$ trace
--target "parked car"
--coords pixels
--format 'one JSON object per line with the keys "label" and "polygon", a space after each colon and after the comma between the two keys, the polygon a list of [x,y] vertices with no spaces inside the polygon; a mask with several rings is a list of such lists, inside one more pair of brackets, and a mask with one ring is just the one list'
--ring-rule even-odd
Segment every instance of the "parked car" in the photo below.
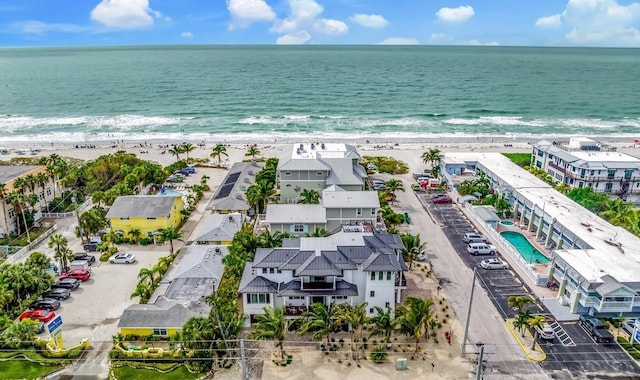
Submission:
{"label": "parked car", "polygon": [[121,263],[130,264],[135,262],[136,260],[134,255],[130,253],[121,253],[112,256],[109,258],[109,262],[113,264],[117,263]]}
{"label": "parked car", "polygon": [[445,196],[440,197],[432,198],[432,202],[435,204],[450,204],[453,202],[451,197],[445,195]]}
{"label": "parked car", "polygon": [[481,243],[471,243],[467,245],[467,251],[472,254],[476,256],[479,255],[492,255],[496,254],[497,250],[495,246],[489,244]]}
{"label": "parked car", "polygon": [[70,294],[71,294],[69,289],[63,288],[52,288],[44,293],[42,297],[55,299],[58,300],[63,300],[69,298]]}
{"label": "parked car", "polygon": [[70,266],[61,272],[65,273],[63,272],[68,272],[74,270],[89,270],[90,265],[88,261],[84,260],[74,260],[68,265]]}
{"label": "parked car", "polygon": [[171,183],[180,183],[184,181],[184,176],[175,174],[172,174],[166,181],[166,182]]}
{"label": "parked car", "polygon": [[74,269],[68,272],[61,273],[60,278],[61,280],[67,278],[76,279],[84,282],[85,281],[89,280],[91,276],[91,272],[89,270],[81,269]]}
{"label": "parked car", "polygon": [[419,184],[415,183],[412,183],[411,185],[411,189],[414,191],[421,191],[422,189],[422,188]]}
{"label": "parked car", "polygon": [[37,309],[52,310],[50,311],[57,310],[60,306],[61,304],[59,300],[55,299],[47,298],[43,298],[45,299],[37,300],[28,307],[31,309]]}
{"label": "parked car", "polygon": [[487,259],[482,261],[480,264],[481,267],[485,269],[506,269],[508,268],[508,264],[504,261],[500,259],[494,258],[490,258],[492,259]]}
{"label": "parked car", "polygon": [[612,334],[600,320],[596,318],[589,315],[581,315],[578,322],[583,328],[596,342],[601,343],[611,343],[615,340]]}
{"label": "parked car", "polygon": [[97,248],[100,243],[96,242],[90,242],[83,245],[85,252],[93,252],[97,251]]}
{"label": "parked car", "polygon": [[462,240],[467,243],[489,243],[489,241],[484,235],[476,233],[465,233]]}
{"label": "parked car", "polygon": [[633,334],[634,326],[636,322],[635,323],[635,319],[628,319],[630,320],[625,320],[623,324],[622,325],[622,330],[626,332],[626,333],[630,335]]}
{"label": "parked car", "polygon": [[74,260],[80,260],[85,261],[90,265],[94,264],[96,260],[95,255],[91,255],[85,252],[77,252],[75,253],[74,254]]}
{"label": "parked car", "polygon": [[19,320],[28,319],[44,322],[49,322],[57,315],[52,311],[41,309],[37,309],[35,310],[27,310],[20,314]]}
{"label": "parked car", "polygon": [[541,327],[536,327],[536,329],[540,338],[546,340],[553,340],[555,336],[555,332],[551,326],[547,323],[546,323]]}
{"label": "parked car", "polygon": [[372,187],[372,189],[377,191],[382,190],[386,188],[385,184],[373,184]]}
{"label": "parked car", "polygon": [[68,289],[72,291],[78,288],[80,284],[80,281],[76,279],[72,278],[65,278],[57,281],[52,284],[52,288],[63,288]]}

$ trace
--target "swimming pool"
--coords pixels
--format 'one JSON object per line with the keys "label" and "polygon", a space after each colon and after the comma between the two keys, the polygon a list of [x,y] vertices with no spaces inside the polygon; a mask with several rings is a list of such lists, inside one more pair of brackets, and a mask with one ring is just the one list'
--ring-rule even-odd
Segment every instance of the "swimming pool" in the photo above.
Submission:
{"label": "swimming pool", "polygon": [[173,190],[169,190],[162,193],[159,195],[170,196],[184,196],[184,194],[180,192]]}
{"label": "swimming pool", "polygon": [[514,222],[509,220],[504,220],[500,221],[500,224],[507,226],[513,226],[514,224]]}
{"label": "swimming pool", "polygon": [[516,249],[526,262],[531,264],[535,263],[546,264],[551,260],[547,257],[539,251],[527,240],[526,236],[518,232],[510,231],[504,231],[499,233],[503,237]]}

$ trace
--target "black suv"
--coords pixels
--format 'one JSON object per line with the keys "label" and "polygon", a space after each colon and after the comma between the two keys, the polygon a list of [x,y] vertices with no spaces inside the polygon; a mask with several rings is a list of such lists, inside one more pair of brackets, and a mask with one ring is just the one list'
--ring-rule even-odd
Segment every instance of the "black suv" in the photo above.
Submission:
{"label": "black suv", "polygon": [[41,300],[37,300],[30,305],[29,308],[32,309],[43,309],[53,311],[53,310],[57,310],[60,306],[60,301],[59,301],[55,299],[46,298]]}
{"label": "black suv", "polygon": [[70,290],[65,288],[52,288],[43,294],[43,297],[47,298],[51,298],[59,300],[63,300],[69,298],[70,294]]}
{"label": "black suv", "polygon": [[97,248],[100,243],[96,242],[90,242],[83,245],[85,252],[93,252],[97,251]]}
{"label": "black suv", "polygon": [[80,284],[80,281],[76,279],[70,278],[64,278],[66,279],[59,280],[55,282],[52,284],[52,288],[63,288],[71,290],[74,290],[78,288]]}
{"label": "black suv", "polygon": [[87,261],[88,265],[92,265],[96,260],[95,256],[89,254],[85,252],[77,252],[75,253],[74,254],[74,260],[78,260]]}

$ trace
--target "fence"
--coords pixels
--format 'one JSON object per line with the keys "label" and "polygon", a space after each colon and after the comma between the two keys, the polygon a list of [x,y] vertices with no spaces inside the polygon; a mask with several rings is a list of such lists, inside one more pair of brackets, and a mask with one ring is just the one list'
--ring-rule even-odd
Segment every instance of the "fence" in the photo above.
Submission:
{"label": "fence", "polygon": [[54,223],[51,227],[46,230],[37,238],[32,241],[27,245],[23,247],[13,254],[12,254],[7,258],[6,263],[14,263],[25,255],[34,247],[41,242],[47,238],[57,230],[57,227]]}
{"label": "fence", "polygon": [[[47,212],[41,212],[42,218],[59,219],[63,219],[68,218],[75,217],[75,210],[70,212],[57,213]],[[91,204],[91,199],[87,199],[86,201],[77,207],[78,212],[86,207]]]}

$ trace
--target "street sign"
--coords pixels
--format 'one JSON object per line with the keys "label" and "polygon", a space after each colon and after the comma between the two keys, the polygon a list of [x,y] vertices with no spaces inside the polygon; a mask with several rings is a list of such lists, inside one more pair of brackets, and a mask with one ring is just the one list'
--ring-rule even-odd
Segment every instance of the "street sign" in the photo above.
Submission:
{"label": "street sign", "polygon": [[62,326],[62,320],[60,315],[57,315],[55,318],[48,322],[46,326],[49,333],[50,334],[52,334],[58,329]]}

